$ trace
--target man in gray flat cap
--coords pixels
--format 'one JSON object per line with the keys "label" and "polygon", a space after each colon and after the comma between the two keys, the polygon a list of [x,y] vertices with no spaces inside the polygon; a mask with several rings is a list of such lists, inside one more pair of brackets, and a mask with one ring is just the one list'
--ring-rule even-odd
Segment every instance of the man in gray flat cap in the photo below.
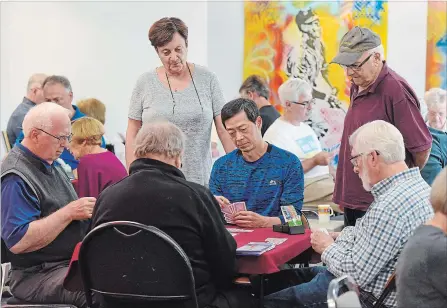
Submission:
{"label": "man in gray flat cap", "polygon": [[[406,163],[411,167],[415,166],[421,169],[425,164],[429,156],[432,142],[432,138],[420,112],[420,104],[414,91],[405,79],[389,68],[384,58],[384,49],[379,36],[367,28],[355,27],[342,37],[338,53],[331,63],[336,63],[342,66],[352,83],[350,91],[350,105],[346,115],[340,150],[333,201],[344,209],[345,221],[345,226],[354,226],[357,219],[362,217],[373,200],[372,194],[364,190],[359,176],[354,173],[351,163],[349,140],[349,136],[362,125],[375,120],[384,120],[396,126],[404,137],[406,149]],[[361,164],[376,164],[372,155],[363,152],[362,158],[355,161]]]}

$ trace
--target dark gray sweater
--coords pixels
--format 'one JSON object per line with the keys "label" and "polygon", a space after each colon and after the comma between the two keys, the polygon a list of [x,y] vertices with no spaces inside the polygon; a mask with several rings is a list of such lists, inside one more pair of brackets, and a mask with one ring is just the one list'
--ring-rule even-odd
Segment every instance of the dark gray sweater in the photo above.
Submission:
{"label": "dark gray sweater", "polygon": [[422,225],[415,230],[414,234],[408,241],[399,259],[396,276],[397,280],[397,299],[398,307],[403,308],[419,308],[423,307],[436,308],[443,308],[447,307],[447,236],[441,229],[428,225]]}

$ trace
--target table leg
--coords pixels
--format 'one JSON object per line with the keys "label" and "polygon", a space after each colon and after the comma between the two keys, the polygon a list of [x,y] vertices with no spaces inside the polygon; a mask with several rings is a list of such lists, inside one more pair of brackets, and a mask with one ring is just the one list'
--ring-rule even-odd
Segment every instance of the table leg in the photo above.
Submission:
{"label": "table leg", "polygon": [[259,307],[262,308],[264,307],[264,276],[262,273],[260,276],[260,281],[259,298]]}

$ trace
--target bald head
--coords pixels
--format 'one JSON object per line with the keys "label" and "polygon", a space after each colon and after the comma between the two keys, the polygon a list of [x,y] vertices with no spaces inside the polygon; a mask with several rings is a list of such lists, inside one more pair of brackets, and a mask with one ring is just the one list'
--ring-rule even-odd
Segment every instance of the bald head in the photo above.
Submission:
{"label": "bald head", "polygon": [[39,73],[38,74],[34,74],[29,78],[27,86],[27,93],[26,97],[33,102],[37,104],[44,102],[43,89],[42,91],[43,85],[43,83],[47,77],[47,75]]}
{"label": "bald head", "polygon": [[32,108],[26,115],[22,124],[25,136],[23,142],[21,143],[37,156],[51,164],[60,156],[66,147],[67,147],[71,137],[71,122],[68,110],[56,104],[48,102],[44,102]]}
{"label": "bald head", "polygon": [[29,136],[33,129],[41,129],[46,131],[50,131],[54,126],[56,122],[62,124],[68,123],[70,126],[71,122],[69,115],[69,111],[66,109],[56,104],[49,102],[44,102],[32,108],[25,116],[22,124],[25,137]]}

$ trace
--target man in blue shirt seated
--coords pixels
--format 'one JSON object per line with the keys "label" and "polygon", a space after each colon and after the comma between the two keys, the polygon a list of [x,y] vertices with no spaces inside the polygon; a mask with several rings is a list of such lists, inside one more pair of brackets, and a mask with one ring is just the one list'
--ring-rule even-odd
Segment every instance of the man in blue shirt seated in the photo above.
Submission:
{"label": "man in blue shirt seated", "polygon": [[71,140],[71,124],[67,110],[53,103],[41,103],[27,113],[23,122],[25,137],[21,144],[16,145],[8,154],[1,166],[1,216],[2,226],[1,231],[2,245],[6,246],[6,256],[12,266],[10,285],[11,291],[16,298],[34,303],[53,303],[72,304],[82,308],[87,306],[83,292],[69,292],[63,288],[62,283],[68,269],[68,265],[75,245],[82,240],[86,232],[96,199],[89,197],[79,199],[70,181],[60,166],[53,164]]}
{"label": "man in blue shirt seated", "polygon": [[[69,116],[72,122],[73,121],[86,116],[78,108],[76,105],[72,105],[73,97],[72,87],[70,81],[66,77],[62,76],[53,75],[46,78],[42,86],[44,94],[45,101],[53,102],[65,108],[69,111]],[[72,170],[76,169],[79,163],[73,156],[66,147],[60,156],[60,157],[64,162],[70,166]],[[24,136],[23,131],[22,131],[17,139],[16,144],[19,144],[23,140]],[[101,147],[105,148],[105,142],[103,138]]]}
{"label": "man in blue shirt seated", "polygon": [[216,197],[221,207],[231,202],[246,202],[247,211],[242,211],[234,215],[235,224],[241,227],[255,228],[268,227],[285,222],[281,214],[281,206],[292,205],[299,214],[302,207],[304,186],[304,178],[302,166],[298,158],[293,154],[263,141],[261,133],[262,121],[256,105],[253,101],[248,99],[238,98],[226,104],[221,111],[222,121],[237,149],[218,159],[214,164],[210,179],[210,190]]}

